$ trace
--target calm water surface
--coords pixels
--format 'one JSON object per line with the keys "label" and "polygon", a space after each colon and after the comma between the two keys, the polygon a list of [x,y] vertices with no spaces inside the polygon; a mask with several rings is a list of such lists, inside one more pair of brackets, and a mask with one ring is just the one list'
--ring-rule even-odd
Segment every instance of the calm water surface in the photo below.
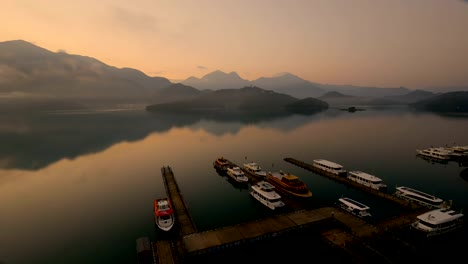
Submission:
{"label": "calm water surface", "polygon": [[253,160],[268,171],[283,170],[295,174],[308,185],[313,193],[311,202],[316,207],[332,205],[340,196],[350,196],[370,206],[377,221],[397,215],[399,211],[394,205],[285,162],[284,157],[291,157],[308,162],[318,158],[327,159],[341,164],[348,170],[355,169],[374,174],[384,179],[392,192],[397,185],[406,185],[452,201],[454,209],[468,209],[468,180],[460,175],[465,168],[456,163],[441,164],[428,162],[415,156],[415,149],[449,144],[468,145],[468,117],[412,112],[405,108],[369,108],[365,111],[353,113],[332,109],[313,115],[296,115],[284,117],[251,117],[230,119],[150,114],[142,110],[99,112],[66,112],[21,116],[0,114],[0,263],[136,263],[135,239],[144,235],[157,240],[153,221],[152,200],[166,195],[159,169],[163,166],[171,166],[198,230],[206,230],[268,216],[271,212],[249,196],[248,189],[233,185],[214,170],[212,163],[218,156],[223,156],[238,164]]}

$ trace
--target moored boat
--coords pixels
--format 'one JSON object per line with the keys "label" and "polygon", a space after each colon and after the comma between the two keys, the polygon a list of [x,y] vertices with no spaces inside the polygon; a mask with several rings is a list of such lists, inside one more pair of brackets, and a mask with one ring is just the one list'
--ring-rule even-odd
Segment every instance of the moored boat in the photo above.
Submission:
{"label": "moored boat", "polygon": [[240,168],[241,167],[235,166],[227,168],[227,175],[231,178],[237,182],[246,183],[248,182],[248,178]]}
{"label": "moored boat", "polygon": [[451,209],[447,208],[440,208],[422,214],[417,216],[417,220],[410,225],[415,230],[421,233],[426,237],[430,237],[450,233],[463,227],[464,226],[464,222],[463,218],[464,216],[461,212],[457,212]]}
{"label": "moored boat", "polygon": [[174,211],[172,205],[172,204],[169,198],[161,198],[159,199],[155,199],[154,202],[154,214],[156,226],[157,225],[161,230],[165,231],[169,231],[174,225],[175,220]]}
{"label": "moored boat", "polygon": [[227,159],[223,157],[218,157],[213,163],[214,168],[220,171],[227,172],[227,170],[228,168],[233,166],[233,163]]}
{"label": "moored boat", "polygon": [[352,214],[357,216],[361,218],[366,218],[371,216],[370,209],[370,207],[352,199],[348,197],[343,197],[338,199],[338,206],[346,211],[350,212]]}
{"label": "moored boat", "polygon": [[342,165],[338,164],[337,163],[322,159],[314,159],[312,165],[317,169],[323,172],[330,173],[334,175],[345,177],[347,176],[347,172],[343,167]]}
{"label": "moored boat", "polygon": [[284,206],[285,205],[283,201],[281,200],[281,196],[275,191],[275,187],[271,184],[265,181],[261,181],[251,187],[252,189],[250,193],[252,197],[253,197],[264,205],[273,210]]}
{"label": "moored boat", "polygon": [[300,180],[297,176],[289,173],[285,173],[282,171],[277,172],[267,172],[267,181],[276,187],[277,190],[297,197],[312,197],[312,192],[308,188],[306,184]]}
{"label": "moored boat", "polygon": [[449,150],[439,147],[436,148],[432,147],[431,148],[419,150],[419,149],[416,150],[417,154],[425,157],[437,159],[442,160],[449,160],[451,159],[450,152]]}
{"label": "moored boat", "polygon": [[267,173],[255,162],[251,162],[247,163],[244,163],[243,166],[244,171],[251,174],[256,177],[263,179],[266,178]]}
{"label": "moored boat", "polygon": [[396,196],[406,200],[415,202],[421,205],[425,206],[429,208],[441,208],[445,206],[446,206],[444,200],[441,199],[433,195],[428,194],[424,192],[408,187],[404,186],[403,186],[398,186],[400,187],[396,187],[396,190],[394,194]]}
{"label": "moored boat", "polygon": [[360,171],[349,171],[348,174],[347,178],[350,180],[362,185],[366,186],[379,191],[383,191],[387,190],[387,186],[383,181],[383,180],[378,177],[374,175],[370,174]]}

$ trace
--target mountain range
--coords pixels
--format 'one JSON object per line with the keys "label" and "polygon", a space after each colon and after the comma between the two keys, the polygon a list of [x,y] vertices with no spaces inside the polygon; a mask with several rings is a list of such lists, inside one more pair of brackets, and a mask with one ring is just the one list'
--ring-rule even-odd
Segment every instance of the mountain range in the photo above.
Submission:
{"label": "mountain range", "polygon": [[[136,69],[128,68],[119,68],[111,66],[91,57],[70,54],[63,52],[53,52],[22,40],[0,42],[0,109],[5,105],[15,106],[18,100],[27,105],[33,102],[37,105],[60,108],[68,105],[74,108],[79,108],[94,102],[98,105],[108,102],[113,103],[139,104],[146,105],[184,100],[188,100],[201,95],[224,89],[239,89],[243,87],[255,87],[281,94],[285,94],[299,99],[312,98],[318,98],[332,105],[337,104],[404,104],[413,103],[420,99],[426,99],[437,94],[426,90],[414,90],[403,87],[390,88],[366,87],[347,85],[322,84],[309,81],[290,73],[283,73],[270,77],[263,77],[250,81],[242,78],[235,72],[226,73],[218,70],[207,74],[201,78],[191,77],[178,83],[174,83],[163,77],[151,77]],[[340,93],[349,97],[337,99],[336,96],[330,96],[330,92]],[[460,90],[468,90],[468,87],[459,87]],[[42,103],[46,100],[51,104]]]}

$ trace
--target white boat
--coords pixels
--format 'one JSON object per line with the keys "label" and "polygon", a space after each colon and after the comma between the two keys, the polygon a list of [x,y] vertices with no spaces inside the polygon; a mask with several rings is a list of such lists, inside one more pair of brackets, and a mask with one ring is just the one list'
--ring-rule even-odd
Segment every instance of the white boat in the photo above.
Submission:
{"label": "white boat", "polygon": [[240,168],[241,167],[235,166],[227,168],[227,173],[229,177],[238,182],[248,182],[248,178]]}
{"label": "white boat", "polygon": [[449,156],[454,159],[464,159],[468,158],[468,146],[453,146],[451,147],[444,147],[445,150],[449,151]]}
{"label": "white boat", "polygon": [[171,203],[169,198],[162,198],[160,199],[155,199],[154,202],[154,212],[155,222],[158,227],[162,230],[165,231],[169,231],[174,225],[174,211],[172,207],[172,203]]}
{"label": "white boat", "polygon": [[374,175],[370,174],[360,171],[349,171],[347,178],[350,180],[363,185],[379,191],[384,191],[388,188],[386,184],[384,184],[383,180],[379,178]]}
{"label": "white boat", "polygon": [[253,162],[248,162],[250,163],[244,163],[243,166],[244,170],[249,173],[257,177],[262,178],[266,178],[267,172],[262,170],[262,169],[257,163]]}
{"label": "white boat", "polygon": [[347,172],[343,167],[342,165],[326,160],[322,159],[314,159],[312,165],[316,168],[321,170],[327,172],[334,174],[334,175],[346,177],[347,176]]}
{"label": "white boat", "polygon": [[362,218],[369,217],[371,216],[370,209],[371,208],[367,206],[348,197],[343,197],[338,200],[338,206],[343,209],[357,216]]}
{"label": "white boat", "polygon": [[274,210],[285,205],[281,200],[281,196],[275,191],[275,187],[271,184],[265,181],[261,181],[251,187],[252,189],[250,193],[254,198],[269,208],[273,210]]}
{"label": "white boat", "polygon": [[460,228],[464,226],[463,214],[447,208],[443,208],[439,209],[436,209],[417,216],[417,220],[410,225],[416,230],[421,232],[427,237],[435,236],[444,234],[449,233]]}
{"label": "white boat", "polygon": [[416,202],[420,204],[429,208],[441,208],[445,206],[445,204],[443,200],[439,198],[421,191],[415,190],[415,189],[404,186],[399,186],[401,187],[396,187],[396,191],[395,194],[396,196],[407,200]]}
{"label": "white boat", "polygon": [[420,150],[416,150],[417,154],[425,157],[437,159],[442,160],[450,160],[451,158],[451,151],[441,147],[436,147],[438,148],[431,147],[431,148]]}

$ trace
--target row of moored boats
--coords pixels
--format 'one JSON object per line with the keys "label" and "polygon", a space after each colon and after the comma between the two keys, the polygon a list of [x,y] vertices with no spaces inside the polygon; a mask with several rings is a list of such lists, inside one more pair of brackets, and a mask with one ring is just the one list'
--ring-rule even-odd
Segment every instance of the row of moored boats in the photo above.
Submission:
{"label": "row of moored boats", "polygon": [[[412,228],[420,232],[427,237],[448,233],[464,226],[463,213],[450,209],[451,205],[442,199],[433,195],[405,186],[397,186],[394,195],[407,201],[414,202],[427,207],[431,210],[418,216],[416,220],[411,225]],[[360,171],[351,171],[347,172],[342,165],[322,159],[318,159],[313,161],[313,166],[320,171],[333,174],[339,176],[347,177],[351,181],[355,182],[379,191],[387,191],[387,185],[378,177],[374,175]],[[371,216],[369,207],[347,197],[338,199],[340,207],[360,217],[367,217]],[[457,148],[460,153],[465,148]]]}
{"label": "row of moored boats", "polygon": [[417,155],[434,160],[441,161],[459,161],[468,160],[468,146],[453,146],[451,147],[432,147],[425,149],[417,149],[416,151]]}
{"label": "row of moored boats", "polygon": [[271,172],[266,172],[255,162],[248,162],[243,164],[242,168],[223,157],[221,157],[212,162],[215,168],[219,173],[224,173],[233,180],[239,183],[248,183],[249,179],[246,175],[246,173],[257,178],[256,184],[251,185],[250,195],[269,208],[273,210],[285,206],[281,196],[278,192],[297,197],[307,198],[312,196],[312,193],[305,183],[302,181],[295,175],[281,171]]}
{"label": "row of moored boats", "polygon": [[[218,171],[224,172],[233,179],[239,182],[247,183],[249,181],[245,174],[248,173],[260,179],[255,185],[252,185],[250,193],[253,197],[266,206],[271,209],[276,209],[285,205],[277,191],[290,195],[300,197],[311,197],[312,193],[307,187],[297,176],[280,171],[274,172],[266,172],[255,162],[244,163],[242,168],[222,157],[213,162],[214,166]],[[463,225],[463,214],[450,209],[450,205],[442,199],[430,194],[405,186],[397,186],[394,195],[400,198],[428,207],[431,211],[421,214],[417,218],[411,225],[415,230],[422,231],[427,237],[431,236],[446,233],[457,229]],[[387,186],[382,179],[372,174],[357,170],[346,171],[342,165],[337,163],[322,159],[315,159],[312,164],[318,171],[338,176],[345,177],[349,180],[369,188],[379,191],[386,192]],[[337,206],[354,215],[365,219],[371,217],[370,207],[349,197],[340,197],[337,202]]]}

